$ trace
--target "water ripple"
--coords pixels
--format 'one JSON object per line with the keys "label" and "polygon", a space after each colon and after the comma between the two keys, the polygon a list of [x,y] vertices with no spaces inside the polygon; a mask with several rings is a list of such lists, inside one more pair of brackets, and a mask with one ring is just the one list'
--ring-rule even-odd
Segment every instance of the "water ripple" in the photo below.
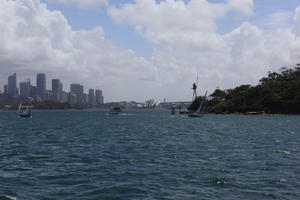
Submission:
{"label": "water ripple", "polygon": [[300,199],[300,172],[299,168],[300,156],[299,146],[300,142],[298,116],[251,116],[229,115],[208,115],[201,119],[191,119],[185,116],[172,116],[166,111],[145,111],[131,110],[120,116],[111,116],[102,111],[35,111],[33,119],[16,119],[14,113],[8,112],[0,112],[0,182],[6,184],[0,184],[0,199],[15,199],[29,200],[52,199],[87,199],[91,200],[106,199],[205,199],[232,200],[247,199],[251,200],[284,199],[291,200]]}

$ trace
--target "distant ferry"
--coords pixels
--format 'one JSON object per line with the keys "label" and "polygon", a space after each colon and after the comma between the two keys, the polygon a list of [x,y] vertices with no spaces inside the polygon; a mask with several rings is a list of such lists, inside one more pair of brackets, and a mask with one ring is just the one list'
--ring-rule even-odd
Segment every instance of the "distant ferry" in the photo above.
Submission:
{"label": "distant ferry", "polygon": [[122,113],[122,109],[119,107],[110,107],[109,112],[110,115],[117,115],[121,113]]}

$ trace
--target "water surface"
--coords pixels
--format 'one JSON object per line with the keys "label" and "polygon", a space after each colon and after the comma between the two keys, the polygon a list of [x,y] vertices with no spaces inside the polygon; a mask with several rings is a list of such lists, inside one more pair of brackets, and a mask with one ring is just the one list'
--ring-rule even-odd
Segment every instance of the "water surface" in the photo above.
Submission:
{"label": "water surface", "polygon": [[124,115],[116,116],[107,115],[105,111],[35,111],[32,119],[17,119],[14,112],[0,111],[0,200],[15,198],[19,200],[64,199],[68,200],[79,199],[89,200],[110,199],[179,199],[213,199],[236,200],[245,199],[249,200],[280,199],[296,200],[300,198],[300,116],[251,116],[229,115],[207,115],[201,119],[177,115],[172,117],[168,111],[146,111],[132,110],[126,111]]}

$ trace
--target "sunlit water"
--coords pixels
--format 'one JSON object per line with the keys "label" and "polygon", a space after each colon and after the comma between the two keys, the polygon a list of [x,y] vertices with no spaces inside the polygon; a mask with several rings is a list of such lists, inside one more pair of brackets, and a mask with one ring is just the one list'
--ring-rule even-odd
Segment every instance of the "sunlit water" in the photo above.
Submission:
{"label": "sunlit water", "polygon": [[136,199],[176,199],[180,200],[191,199],[262,200],[266,199],[295,200],[300,199],[300,116],[252,116],[230,115],[207,115],[203,118],[189,118],[185,116],[171,116],[168,111],[139,111],[129,110],[123,115],[115,116],[107,115],[105,111],[34,111],[32,119],[17,119],[14,112],[0,111],[0,199],[36,200],[61,199],[67,200]]}

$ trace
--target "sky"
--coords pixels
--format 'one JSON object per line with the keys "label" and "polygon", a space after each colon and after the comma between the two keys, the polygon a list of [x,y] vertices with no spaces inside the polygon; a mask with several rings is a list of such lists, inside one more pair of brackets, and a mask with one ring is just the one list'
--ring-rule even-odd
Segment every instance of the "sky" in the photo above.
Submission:
{"label": "sky", "polygon": [[58,78],[63,82],[64,90],[68,91],[70,83],[79,83],[85,85],[85,92],[90,88],[103,90],[105,101],[137,101],[142,102],[153,98],[161,101],[165,98],[169,101],[187,101],[192,99],[192,93],[191,86],[199,76],[198,93],[203,94],[207,89],[211,94],[215,88],[226,89],[233,88],[242,84],[258,84],[259,80],[270,71],[278,71],[282,67],[291,67],[300,62],[300,0],[117,0],[0,0],[0,87],[7,83],[7,77],[17,71],[18,82],[30,77],[34,85],[36,73],[44,72],[47,76],[47,88],[51,90],[51,79]]}

